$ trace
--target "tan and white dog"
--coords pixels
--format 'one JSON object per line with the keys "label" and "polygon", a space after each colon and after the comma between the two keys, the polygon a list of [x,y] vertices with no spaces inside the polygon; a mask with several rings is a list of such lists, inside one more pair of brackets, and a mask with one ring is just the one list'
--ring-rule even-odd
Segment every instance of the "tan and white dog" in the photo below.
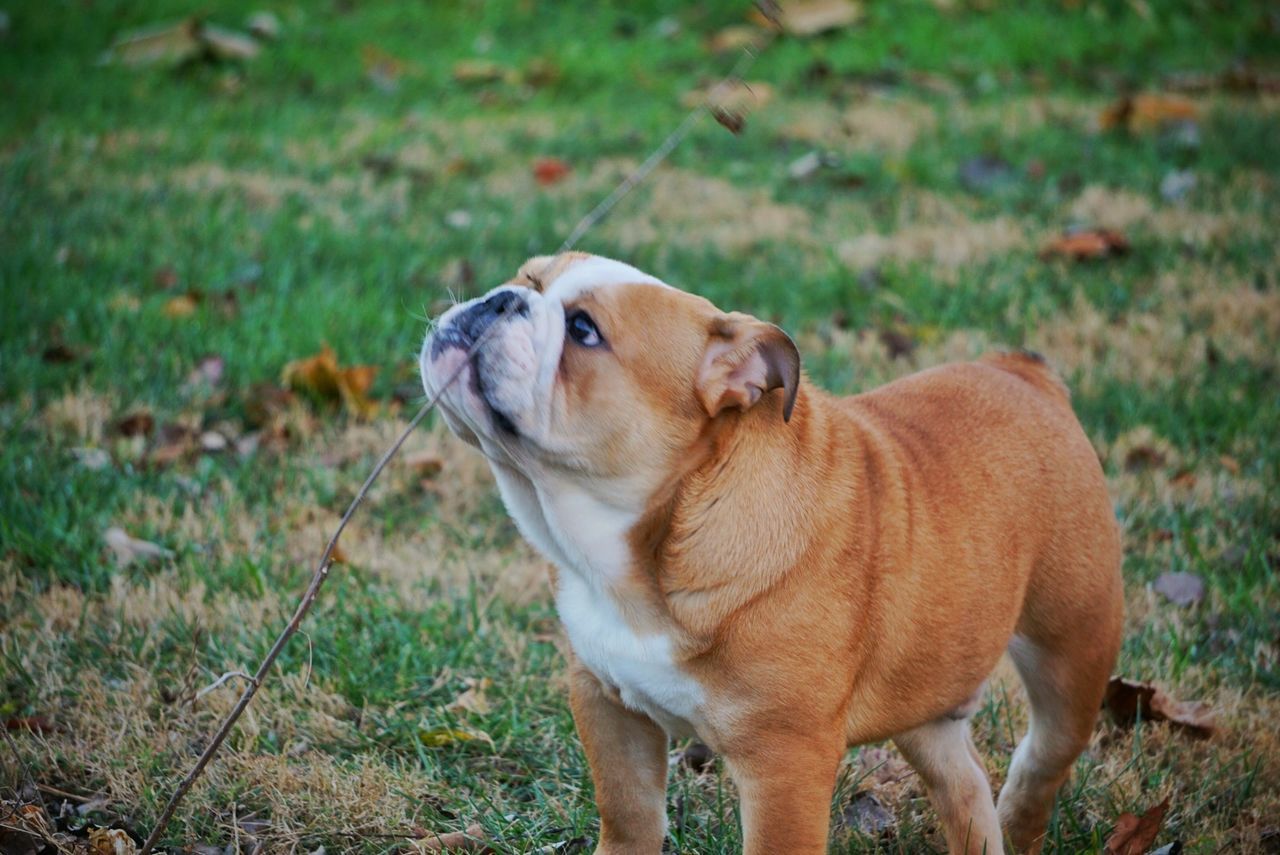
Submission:
{"label": "tan and white dog", "polygon": [[[524,536],[555,565],[555,600],[572,649],[570,705],[592,772],[601,819],[601,853],[659,853],[665,836],[668,736],[695,734],[723,757],[739,789],[747,853],[826,852],[831,798],[846,747],[891,738],[927,785],[951,852],[1038,851],[1056,792],[1088,741],[1119,645],[1122,613],[1119,534],[1099,463],[1071,409],[1066,388],[1035,356],[1009,354],[931,369],[856,397],[835,398],[807,382],[792,340],[776,326],[716,306],[618,261],[574,253],[531,259],[510,282],[441,316],[420,357],[425,386],[432,393],[456,370],[479,333],[496,326],[440,402],[446,424],[488,457],[504,502]],[[987,676],[1007,650],[1030,695],[1030,728],[1015,753],[997,806],[968,730]]]}

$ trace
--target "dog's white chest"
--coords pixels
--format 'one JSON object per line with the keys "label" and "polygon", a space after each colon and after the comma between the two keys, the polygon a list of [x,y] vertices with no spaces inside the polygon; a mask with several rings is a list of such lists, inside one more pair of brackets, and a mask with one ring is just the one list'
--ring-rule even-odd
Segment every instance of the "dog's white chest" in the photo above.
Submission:
{"label": "dog's white chest", "polygon": [[625,705],[651,717],[672,735],[692,735],[697,729],[704,697],[701,685],[677,667],[672,656],[670,639],[662,634],[638,635],[626,623],[607,594],[597,591],[574,573],[561,571],[556,597],[557,607],[576,657],[598,678],[617,689]]}

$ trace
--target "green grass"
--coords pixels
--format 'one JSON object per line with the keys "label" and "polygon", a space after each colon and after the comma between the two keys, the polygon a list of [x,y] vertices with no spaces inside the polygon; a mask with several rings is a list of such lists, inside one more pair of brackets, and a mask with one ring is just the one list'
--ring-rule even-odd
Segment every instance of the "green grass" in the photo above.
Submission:
{"label": "green grass", "polygon": [[[144,832],[233,694],[228,686],[193,705],[185,699],[229,669],[252,668],[286,618],[326,534],[395,428],[394,393],[412,387],[425,318],[504,279],[529,255],[550,251],[613,183],[591,171],[639,161],[680,121],[679,95],[722,74],[737,58],[708,54],[704,39],[745,15],[741,4],[296,4],[277,8],[284,34],[250,64],[133,69],[96,62],[118,32],[187,14],[182,3],[11,4],[0,60],[0,718],[46,715],[60,730],[14,737],[42,783],[109,798],[101,817]],[[1173,75],[1280,69],[1280,24],[1267,4],[1116,2],[867,3],[864,23],[840,34],[772,44],[748,75],[773,87],[773,99],[738,137],[705,120],[658,174],[659,181],[715,180],[724,198],[664,199],[653,182],[637,190],[581,247],[625,258],[722,305],[781,321],[799,340],[812,378],[849,393],[986,345],[1040,348],[1073,383],[1076,409],[1106,463],[1126,535],[1130,622],[1119,671],[1218,706],[1224,729],[1214,741],[1193,744],[1157,725],[1126,732],[1104,724],[1056,810],[1049,851],[1098,850],[1118,815],[1172,797],[1162,841],[1183,840],[1189,852],[1260,851],[1280,799],[1273,717],[1280,711],[1280,450],[1277,111],[1274,98],[1214,89],[1199,97],[1198,141],[1166,131],[1098,133],[1095,117],[1121,93],[1162,90]],[[350,535],[351,550],[258,703],[166,835],[170,844],[231,841],[236,816],[269,819],[268,843],[389,852],[411,825],[446,831],[479,821],[499,852],[586,848],[598,829],[584,760],[567,710],[556,621],[536,560],[521,542],[476,462],[434,426],[414,442],[443,454],[444,472],[425,486],[401,469],[387,474]],[[385,404],[372,433],[333,408],[301,403],[277,417],[293,431],[282,450],[199,456],[157,469],[111,427],[124,412],[147,407],[161,426],[183,418],[238,434],[254,429],[255,385],[279,383],[282,366],[329,343],[344,363],[380,366],[372,395]],[[671,849],[731,853],[740,847],[733,787],[718,764],[709,773],[673,772]],[[941,846],[931,811],[914,780],[875,785],[852,765],[843,771],[834,811],[872,787],[897,820],[884,836],[835,832],[835,850],[913,852]],[[1084,265],[1039,258],[1039,247],[1079,214],[1118,221],[1133,243],[1128,256]],[[975,726],[997,780],[1025,717],[1016,687],[992,690]],[[552,82],[458,84],[453,63],[481,55],[517,72],[554,66]],[[101,540],[112,524],[174,550],[173,559],[118,568]],[[1167,570],[1198,573],[1209,588],[1204,604],[1179,611],[1146,587]],[[1010,177],[986,190],[965,188],[959,168],[980,154],[1006,161]],[[404,64],[393,92],[374,86],[361,63],[367,45]],[[528,176],[537,155],[564,157],[575,171],[557,188],[539,188]],[[186,376],[207,353],[226,360],[219,390],[187,390]],[[836,164],[807,183],[788,179],[786,165],[817,146]],[[1164,451],[1154,468],[1126,466],[1124,448],[1146,429]],[[821,145],[800,138],[793,122],[852,109],[850,128],[831,118]],[[1198,183],[1180,204],[1162,199],[1160,181],[1173,169],[1192,169]],[[470,679],[488,678],[487,712],[449,710]],[[204,6],[212,22],[239,27],[258,2]],[[909,356],[890,360],[874,339],[892,327],[916,343]],[[867,265],[844,243],[883,234],[888,247]],[[189,290],[203,297],[191,316],[169,317],[165,304]],[[486,736],[434,746],[423,735],[445,728]],[[109,451],[101,471],[78,463],[73,448]],[[797,225],[773,231],[750,218],[777,210]],[[890,145],[867,126],[878,114],[905,143]],[[441,279],[461,259],[475,274],[466,283]],[[43,358],[59,342],[76,351],[71,363]],[[457,209],[472,215],[466,230],[445,224]],[[656,237],[634,238],[645,216]],[[719,217],[742,237],[714,233]]]}

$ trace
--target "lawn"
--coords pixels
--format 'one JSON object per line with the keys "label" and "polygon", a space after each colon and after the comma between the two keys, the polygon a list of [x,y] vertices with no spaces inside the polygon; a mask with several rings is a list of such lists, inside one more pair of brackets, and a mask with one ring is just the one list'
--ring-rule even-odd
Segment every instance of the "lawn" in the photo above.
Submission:
{"label": "lawn", "polygon": [[[301,2],[272,7],[281,31],[251,60],[136,66],[99,60],[119,33],[189,15],[188,3],[16,2],[0,27],[0,709],[10,745],[0,750],[0,799],[33,801],[33,779],[61,830],[110,825],[143,837],[243,685],[231,672],[253,669],[291,613],[325,541],[370,467],[422,401],[415,359],[429,317],[508,278],[528,255],[547,252],[680,122],[688,93],[715,81],[739,59],[709,40],[750,22],[743,3]],[[755,107],[736,136],[709,118],[578,247],[624,259],[720,304],[779,322],[795,336],[813,380],[845,393],[997,347],[1032,347],[1060,369],[1105,469],[1126,535],[1127,634],[1116,672],[1210,707],[1217,723],[1211,739],[1161,721],[1125,726],[1104,716],[1054,814],[1046,852],[1099,851],[1120,817],[1169,801],[1157,845],[1179,842],[1191,853],[1280,851],[1280,140],[1280,15],[1264,2],[866,0],[860,22],[819,37],[778,37],[747,73]],[[542,561],[519,539],[481,461],[430,420],[381,479],[342,542],[344,557],[300,634],[166,832],[166,847],[391,852],[477,824],[496,852],[589,852],[598,828],[586,766],[567,708],[564,651]],[[888,746],[850,751],[834,805],[833,852],[939,852],[943,842],[919,783]],[[733,787],[720,765],[677,754],[670,791],[671,852],[721,853],[740,849]],[[995,787],[1026,720],[1021,690],[1002,664],[974,725]],[[330,346],[340,367],[374,366],[344,375],[351,392],[283,387],[286,366]],[[1128,249],[1081,261],[1043,250],[1079,227],[1112,230]],[[203,4],[210,22],[242,30],[258,2]],[[1135,92],[1161,96],[1109,121],[1104,112]]]}

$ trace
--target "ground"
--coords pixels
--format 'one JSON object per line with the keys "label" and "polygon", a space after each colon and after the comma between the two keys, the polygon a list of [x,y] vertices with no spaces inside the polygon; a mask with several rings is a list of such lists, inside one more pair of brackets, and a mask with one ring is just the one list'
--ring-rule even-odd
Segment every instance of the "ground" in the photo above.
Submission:
{"label": "ground", "polygon": [[[677,124],[686,94],[715,80],[738,60],[710,38],[750,22],[741,4],[326,3],[277,6],[280,34],[253,60],[134,67],[98,60],[121,31],[182,19],[185,3],[9,4],[0,48],[0,704],[15,754],[4,748],[0,799],[39,781],[50,808],[90,800],[81,819],[145,832],[243,684],[228,672],[252,669],[289,616],[326,538],[371,465],[421,401],[414,359],[429,316],[508,277],[528,255],[554,250],[576,221]],[[998,346],[1034,348],[1061,371],[1108,475],[1126,544],[1127,634],[1116,672],[1212,707],[1218,731],[1206,741],[1161,722],[1125,728],[1103,717],[1054,814],[1048,852],[1098,851],[1121,815],[1170,800],[1158,845],[1179,841],[1192,853],[1278,851],[1280,805],[1280,384],[1280,192],[1280,17],[1269,3],[957,0],[866,2],[861,22],[832,34],[777,39],[747,73],[757,107],[738,136],[709,119],[579,247],[620,257],[722,305],[778,321],[795,336],[814,381],[846,393]],[[507,520],[483,463],[429,421],[378,484],[343,541],[344,556],[308,621],[165,835],[166,843],[389,852],[477,823],[498,852],[583,851],[598,832],[589,779],[566,705],[562,639],[548,595],[545,567]],[[837,795],[834,852],[918,852],[943,845],[918,783],[889,748],[850,751]],[[740,844],[731,782],[717,764],[676,763],[669,800],[673,852],[735,852]],[[1003,666],[976,719],[976,739],[997,786],[1025,720],[1023,697]],[[284,366],[330,344],[340,364],[378,367],[365,407],[359,371],[343,407],[316,390],[281,391]],[[1041,251],[1075,226],[1115,229],[1129,250],[1081,262]],[[210,22],[242,29],[255,3],[205,3]],[[1182,606],[1163,595],[1170,572],[1194,574],[1205,590]],[[1107,121],[1103,111],[1135,92],[1165,97]],[[167,551],[142,555],[112,527]]]}

